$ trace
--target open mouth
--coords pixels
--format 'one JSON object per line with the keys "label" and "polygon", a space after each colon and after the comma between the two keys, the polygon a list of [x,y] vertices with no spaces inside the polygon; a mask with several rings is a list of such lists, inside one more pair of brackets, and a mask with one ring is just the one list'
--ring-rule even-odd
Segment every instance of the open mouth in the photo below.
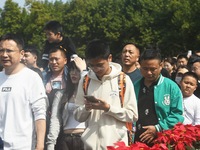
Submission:
{"label": "open mouth", "polygon": [[124,59],[124,61],[129,61],[129,59]]}

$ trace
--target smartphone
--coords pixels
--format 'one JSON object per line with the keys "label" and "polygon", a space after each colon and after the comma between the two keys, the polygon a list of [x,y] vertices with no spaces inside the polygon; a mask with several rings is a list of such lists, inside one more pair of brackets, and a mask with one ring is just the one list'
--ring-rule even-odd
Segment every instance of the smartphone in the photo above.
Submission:
{"label": "smartphone", "polygon": [[85,97],[87,101],[95,103],[99,101],[93,96],[85,95],[83,96]]}

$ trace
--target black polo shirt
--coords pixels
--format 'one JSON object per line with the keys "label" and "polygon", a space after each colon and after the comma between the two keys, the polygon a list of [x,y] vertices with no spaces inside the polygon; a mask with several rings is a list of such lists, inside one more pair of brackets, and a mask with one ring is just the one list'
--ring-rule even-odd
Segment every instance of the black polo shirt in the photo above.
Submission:
{"label": "black polo shirt", "polygon": [[136,131],[134,140],[136,141],[140,141],[139,138],[139,136],[146,130],[142,128],[143,126],[154,125],[158,124],[158,120],[155,109],[154,98],[154,86],[158,84],[159,79],[155,82],[149,87],[145,86],[144,83],[144,78],[143,78],[140,83],[140,87],[138,99],[138,111],[139,117],[137,122],[136,123]]}

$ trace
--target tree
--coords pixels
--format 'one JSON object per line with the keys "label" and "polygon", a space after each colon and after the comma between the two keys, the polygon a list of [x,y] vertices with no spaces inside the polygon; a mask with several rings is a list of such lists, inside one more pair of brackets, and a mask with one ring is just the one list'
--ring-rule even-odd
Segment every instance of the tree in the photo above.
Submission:
{"label": "tree", "polygon": [[[56,20],[61,21],[63,12],[60,10],[63,10],[63,4],[61,1],[57,1],[54,3],[48,2],[47,0],[43,2],[38,1],[34,0],[27,0],[26,3],[26,4],[28,7],[28,16],[24,23],[24,35],[26,39],[28,44],[37,45],[40,49],[42,52],[45,39],[43,32],[43,28],[46,22],[50,21],[51,20]],[[58,11],[59,10],[61,11]]]}
{"label": "tree", "polygon": [[133,0],[72,0],[63,4],[62,0],[58,0],[53,3],[53,2],[33,0],[26,0],[26,4],[24,8],[19,8],[19,6],[11,0],[7,0],[5,5],[1,11],[0,26],[0,33],[3,34],[7,32],[22,33],[27,44],[34,44],[39,46],[41,50],[45,39],[43,35],[43,27],[46,22],[50,20],[56,20],[63,24],[66,35],[72,38],[75,43],[79,55],[84,56],[84,50],[88,41],[97,38],[110,42],[112,52],[114,57],[120,54],[124,43],[129,42],[133,42],[140,46],[141,50],[151,47],[159,48],[164,56],[176,55],[180,53],[185,52],[189,49],[196,50],[194,49],[199,49],[200,43],[200,21],[198,18],[200,14],[200,0]]}
{"label": "tree", "polygon": [[16,33],[21,34],[22,32],[23,27],[21,26],[22,20],[21,12],[20,8],[17,3],[16,3],[11,0],[6,0],[3,11],[1,13],[1,18],[0,22],[1,30],[1,34],[10,33]]}

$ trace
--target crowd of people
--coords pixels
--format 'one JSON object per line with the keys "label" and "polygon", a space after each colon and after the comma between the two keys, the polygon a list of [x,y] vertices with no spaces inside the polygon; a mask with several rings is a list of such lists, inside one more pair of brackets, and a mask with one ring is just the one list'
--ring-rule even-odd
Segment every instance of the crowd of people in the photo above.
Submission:
{"label": "crowd of people", "polygon": [[0,41],[0,63],[2,67],[0,74],[0,136],[4,150],[71,150],[106,150],[106,146],[111,146],[118,141],[122,141],[127,145],[136,142],[141,142],[146,144],[151,147],[157,137],[157,133],[163,130],[171,129],[178,123],[200,125],[200,51],[194,51],[194,54],[180,54],[176,57],[170,57],[162,58],[159,50],[149,49],[145,50],[141,53],[137,45],[133,43],[126,43],[121,52],[121,61],[117,63],[113,61],[112,55],[110,51],[109,44],[103,40],[95,39],[88,43],[85,50],[85,59],[81,58],[77,55],[75,46],[70,38],[64,36],[62,25],[57,21],[49,21],[44,27],[44,31],[46,35],[46,41],[44,45],[44,50],[42,54],[41,66],[38,65],[40,55],[36,46],[29,45],[25,46],[22,38],[15,34],[9,33],[1,36]]}

